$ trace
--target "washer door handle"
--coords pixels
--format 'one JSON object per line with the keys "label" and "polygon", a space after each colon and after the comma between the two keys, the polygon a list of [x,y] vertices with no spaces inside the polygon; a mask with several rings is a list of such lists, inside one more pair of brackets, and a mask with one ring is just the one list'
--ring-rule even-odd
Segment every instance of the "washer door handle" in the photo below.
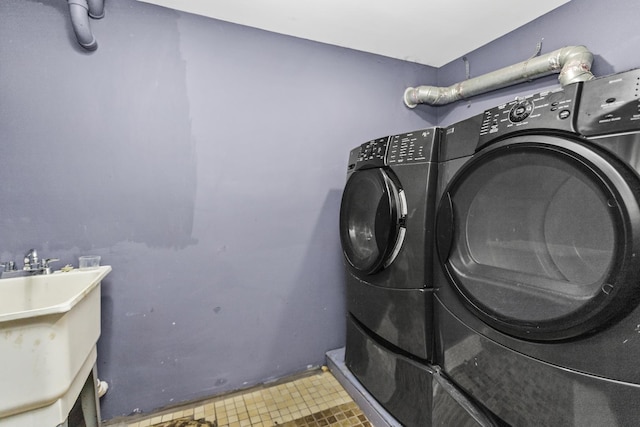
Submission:
{"label": "washer door handle", "polygon": [[448,260],[452,244],[454,232],[454,214],[452,200],[449,192],[446,192],[443,196],[439,205],[436,220],[436,238],[438,255],[442,264],[445,264]]}

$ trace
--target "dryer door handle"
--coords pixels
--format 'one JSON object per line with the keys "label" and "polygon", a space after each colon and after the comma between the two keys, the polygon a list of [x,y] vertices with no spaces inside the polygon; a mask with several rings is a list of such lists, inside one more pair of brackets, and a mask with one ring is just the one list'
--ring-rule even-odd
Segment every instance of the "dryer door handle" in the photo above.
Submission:
{"label": "dryer door handle", "polygon": [[438,255],[441,263],[445,264],[448,260],[452,244],[454,233],[454,214],[452,201],[449,191],[443,195],[443,196],[439,205],[436,220],[436,239]]}

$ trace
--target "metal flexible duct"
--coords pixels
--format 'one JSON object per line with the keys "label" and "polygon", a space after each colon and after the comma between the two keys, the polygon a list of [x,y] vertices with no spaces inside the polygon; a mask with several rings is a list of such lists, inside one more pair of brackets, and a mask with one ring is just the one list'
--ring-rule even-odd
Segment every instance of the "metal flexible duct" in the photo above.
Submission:
{"label": "metal flexible duct", "polygon": [[547,54],[535,57],[514,65],[454,84],[448,87],[423,86],[406,88],[404,95],[404,101],[408,108],[415,108],[418,104],[443,105],[484,93],[555,73],[559,73],[559,81],[562,86],[576,82],[590,80],[595,76],[590,72],[593,59],[592,53],[584,46],[568,46]]}
{"label": "metal flexible duct", "polygon": [[89,17],[96,19],[101,19],[104,15],[104,0],[68,0],[69,7],[72,25],[78,42],[84,49],[92,51],[97,50],[97,42],[91,31],[89,23]]}

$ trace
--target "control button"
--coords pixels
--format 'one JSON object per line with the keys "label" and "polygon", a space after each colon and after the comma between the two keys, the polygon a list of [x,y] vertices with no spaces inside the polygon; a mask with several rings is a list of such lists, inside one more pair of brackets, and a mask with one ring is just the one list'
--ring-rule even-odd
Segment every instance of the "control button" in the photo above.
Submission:
{"label": "control button", "polygon": [[604,102],[608,103],[612,103],[616,101],[616,98],[612,97],[605,100],[607,101]]}
{"label": "control button", "polygon": [[526,119],[530,115],[534,108],[532,102],[528,100],[524,100],[513,106],[509,113],[509,119],[513,122],[520,122]]}
{"label": "control button", "polygon": [[565,110],[560,111],[558,115],[559,119],[563,120],[568,118],[571,114],[570,110],[565,109]]}
{"label": "control button", "polygon": [[553,106],[550,110],[553,111],[555,111],[559,108],[557,106]]}
{"label": "control button", "polygon": [[554,107],[558,106],[559,104],[560,103],[556,101],[556,102],[551,103],[551,106]]}

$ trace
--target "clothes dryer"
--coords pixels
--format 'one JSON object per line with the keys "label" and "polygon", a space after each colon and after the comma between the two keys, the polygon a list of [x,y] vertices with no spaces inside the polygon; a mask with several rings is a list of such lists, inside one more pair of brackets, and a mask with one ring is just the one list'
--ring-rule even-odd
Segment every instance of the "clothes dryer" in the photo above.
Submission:
{"label": "clothes dryer", "polygon": [[371,372],[389,372],[391,361],[406,357],[427,363],[432,357],[433,351],[432,275],[434,214],[439,129],[431,128],[403,134],[385,137],[367,142],[351,151],[346,182],[340,210],[340,233],[346,272],[348,320],[345,363],[358,379],[387,410],[399,419],[430,419],[430,405],[412,405],[401,397],[410,394],[424,404],[429,397],[423,388],[431,386],[428,372],[407,382],[407,376],[391,374],[384,376],[370,375]]}
{"label": "clothes dryer", "polygon": [[526,97],[498,107],[449,127],[442,143],[436,232],[438,263],[435,273],[436,293],[437,357],[445,375],[506,423],[519,426],[634,425],[640,417],[640,369],[636,369],[640,351],[640,139],[640,72],[636,70]]}

